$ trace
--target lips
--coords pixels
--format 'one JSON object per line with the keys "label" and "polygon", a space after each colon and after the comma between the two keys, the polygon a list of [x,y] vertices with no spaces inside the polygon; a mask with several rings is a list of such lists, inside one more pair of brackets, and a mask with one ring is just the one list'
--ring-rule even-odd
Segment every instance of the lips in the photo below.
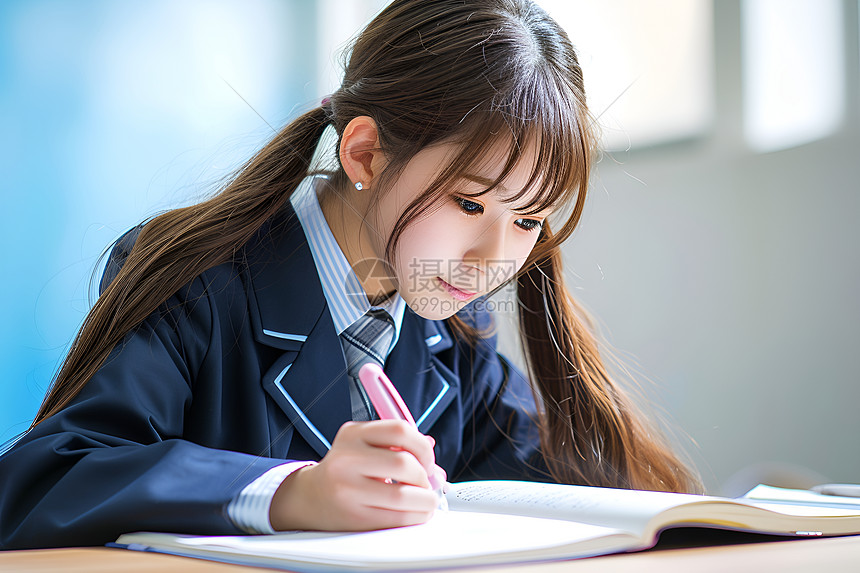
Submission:
{"label": "lips", "polygon": [[459,289],[451,285],[445,281],[438,277],[436,278],[443,287],[450,295],[459,300],[463,301],[467,300],[472,297],[477,293],[473,292],[470,292]]}

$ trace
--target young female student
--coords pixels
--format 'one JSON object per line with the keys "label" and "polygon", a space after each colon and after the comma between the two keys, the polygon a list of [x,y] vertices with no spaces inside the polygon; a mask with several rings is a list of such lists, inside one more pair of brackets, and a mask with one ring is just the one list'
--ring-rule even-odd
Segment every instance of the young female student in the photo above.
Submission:
{"label": "young female student", "polygon": [[[570,41],[557,24],[529,0],[395,0],[356,39],[340,89],[281,130],[218,194],[199,204],[158,215],[120,239],[111,253],[98,299],[81,328],[30,430],[0,461],[0,543],[6,548],[102,544],[135,529],[225,535],[291,529],[357,530],[397,526],[427,521],[437,504],[429,482],[440,479],[519,478],[607,486],[686,491],[698,488],[694,475],[673,455],[607,372],[585,318],[564,287],[559,248],[581,219],[594,143],[580,68]],[[374,417],[352,377],[357,347],[377,356],[417,420],[418,428]],[[498,354],[484,296],[514,280],[529,379]],[[325,176],[308,172],[312,156],[327,125],[338,135],[337,167]]]}

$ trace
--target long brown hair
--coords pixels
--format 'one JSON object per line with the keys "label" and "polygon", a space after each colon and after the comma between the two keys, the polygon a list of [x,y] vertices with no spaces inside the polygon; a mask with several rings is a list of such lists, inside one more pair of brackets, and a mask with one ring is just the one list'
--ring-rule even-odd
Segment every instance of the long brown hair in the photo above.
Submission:
{"label": "long brown hair", "polygon": [[[559,247],[576,227],[584,207],[594,143],[580,66],[565,31],[529,0],[394,0],[358,36],[347,60],[342,86],[318,106],[290,123],[236,173],[220,192],[204,202],[158,215],[146,223],[122,268],[89,312],[35,419],[34,425],[66,406],[106,360],[112,349],[172,294],[205,270],[236,257],[246,242],[285,205],[300,181],[308,175],[311,159],[325,129],[331,124],[339,136],[351,118],[368,115],[375,120],[388,164],[373,185],[378,201],[413,155],[430,144],[458,141],[460,152],[404,212],[387,243],[389,261],[406,226],[445,197],[456,179],[479,163],[499,141],[507,143],[509,153],[496,182],[478,195],[494,190],[520,161],[529,142],[538,150],[529,184],[512,201],[537,188],[526,214],[554,206],[564,213],[554,233],[546,223],[535,247],[516,279],[525,354],[539,408],[542,452],[554,480],[594,485],[687,491],[697,488],[696,480],[635,409],[604,367],[592,330],[563,285]],[[479,344],[479,336],[455,316],[448,320],[450,326]],[[346,181],[342,168],[331,173],[335,188]]]}

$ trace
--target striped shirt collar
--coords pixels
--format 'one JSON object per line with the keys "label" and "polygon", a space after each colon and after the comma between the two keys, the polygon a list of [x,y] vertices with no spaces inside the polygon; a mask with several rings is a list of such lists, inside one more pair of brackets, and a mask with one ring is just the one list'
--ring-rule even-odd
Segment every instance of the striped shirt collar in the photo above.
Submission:
{"label": "striped shirt collar", "polygon": [[406,304],[398,292],[378,306],[371,307],[367,295],[334,237],[321,209],[317,195],[318,183],[326,178],[317,176],[305,178],[292,195],[290,200],[306,236],[316,267],[327,303],[329,307],[336,331],[339,335],[372,308],[382,308],[388,312],[394,320],[395,332],[391,345],[392,349],[398,340]]}

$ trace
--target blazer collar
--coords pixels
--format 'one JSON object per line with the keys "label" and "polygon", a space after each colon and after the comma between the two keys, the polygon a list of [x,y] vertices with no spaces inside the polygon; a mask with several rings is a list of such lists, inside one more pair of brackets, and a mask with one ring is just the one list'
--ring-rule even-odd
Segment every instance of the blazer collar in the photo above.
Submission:
{"label": "blazer collar", "polygon": [[246,250],[248,268],[250,311],[256,342],[285,350],[299,350],[323,314],[326,303],[316,268],[302,228],[291,205],[286,205],[282,214],[266,225]]}

